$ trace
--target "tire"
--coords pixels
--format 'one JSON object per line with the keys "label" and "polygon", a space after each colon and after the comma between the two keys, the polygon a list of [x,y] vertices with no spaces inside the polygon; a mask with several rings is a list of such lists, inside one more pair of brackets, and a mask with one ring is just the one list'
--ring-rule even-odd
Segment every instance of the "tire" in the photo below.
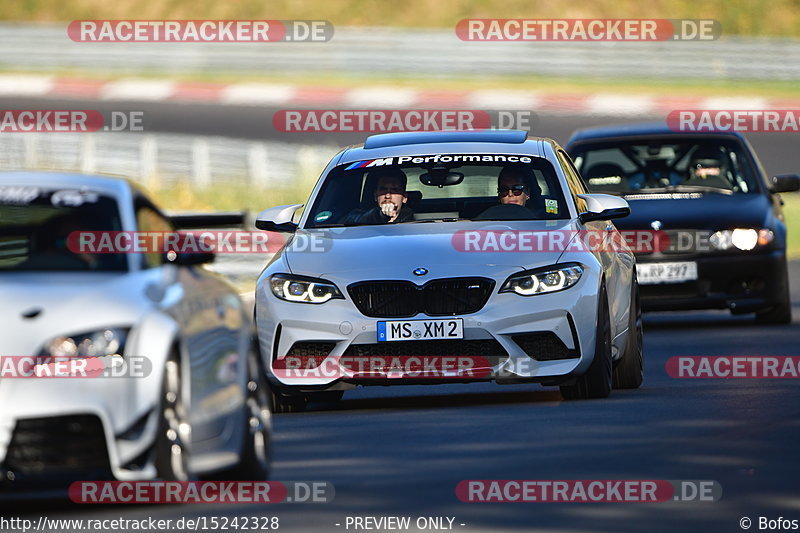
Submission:
{"label": "tire", "polygon": [[634,278],[629,325],[629,332],[622,358],[618,361],[614,368],[612,383],[614,389],[634,389],[639,388],[643,380],[644,364],[642,315],[637,282]]}
{"label": "tire", "polygon": [[595,350],[592,362],[586,373],[578,378],[574,385],[565,385],[560,387],[561,393],[565,400],[572,400],[602,398],[608,397],[612,388],[612,365],[611,342],[611,329],[607,294],[604,282],[599,292],[597,329],[596,334]]}
{"label": "tire", "polygon": [[191,441],[191,429],[188,422],[188,410],[184,401],[182,390],[182,378],[181,367],[177,353],[173,353],[168,359],[165,365],[161,391],[160,412],[159,426],[155,444],[155,464],[158,478],[167,481],[187,481],[189,477],[189,449]]}
{"label": "tire", "polygon": [[308,397],[304,395],[289,395],[273,390],[271,393],[271,400],[273,409],[273,413],[292,413],[304,411],[309,401]]}
{"label": "tire", "polygon": [[345,391],[327,391],[312,393],[308,394],[309,402],[336,402],[342,399]]}
{"label": "tire", "polygon": [[788,271],[784,278],[782,291],[778,302],[769,310],[756,313],[756,321],[761,324],[782,325],[790,324],[792,321],[792,311],[788,280]]}
{"label": "tire", "polygon": [[212,478],[220,480],[245,481],[262,481],[268,479],[270,471],[271,453],[271,438],[270,391],[257,350],[253,349],[248,356],[248,370],[247,393],[242,415],[243,419],[242,425],[243,439],[240,461],[236,466],[217,473]]}

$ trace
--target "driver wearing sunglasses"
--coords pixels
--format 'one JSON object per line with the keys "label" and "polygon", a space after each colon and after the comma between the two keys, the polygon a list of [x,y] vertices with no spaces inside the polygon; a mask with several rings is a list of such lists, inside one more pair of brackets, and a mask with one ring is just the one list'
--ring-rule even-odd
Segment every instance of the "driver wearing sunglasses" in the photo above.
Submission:
{"label": "driver wearing sunglasses", "polygon": [[506,167],[499,173],[497,191],[499,200],[501,204],[514,204],[524,206],[531,196],[531,189],[528,183],[526,172],[522,169],[511,167]]}

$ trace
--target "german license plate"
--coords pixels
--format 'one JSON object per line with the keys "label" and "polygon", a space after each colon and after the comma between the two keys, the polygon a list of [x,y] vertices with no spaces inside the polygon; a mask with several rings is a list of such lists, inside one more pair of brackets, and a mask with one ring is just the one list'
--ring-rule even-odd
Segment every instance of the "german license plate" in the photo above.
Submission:
{"label": "german license plate", "polygon": [[667,263],[652,263],[636,264],[638,281],[642,285],[649,284],[672,283],[679,283],[698,279],[697,262],[669,262]]}
{"label": "german license plate", "polygon": [[436,320],[381,321],[377,322],[378,341],[426,340],[443,339],[463,339],[463,319],[438,319]]}

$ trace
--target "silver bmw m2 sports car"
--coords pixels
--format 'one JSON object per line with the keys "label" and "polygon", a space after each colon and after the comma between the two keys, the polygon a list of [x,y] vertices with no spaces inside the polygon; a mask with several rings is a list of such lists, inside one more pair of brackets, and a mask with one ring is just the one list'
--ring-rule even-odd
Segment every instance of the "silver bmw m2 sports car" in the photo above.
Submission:
{"label": "silver bmw m2 sports car", "polygon": [[324,171],[297,223],[294,214],[302,205],[280,206],[261,212],[255,224],[260,229],[289,233],[292,237],[261,273],[256,290],[256,319],[261,351],[273,386],[275,411],[301,411],[310,399],[339,399],[344,392],[357,386],[487,381],[502,383],[539,382],[547,386],[559,386],[565,399],[605,398],[613,388],[637,388],[642,381],[643,361],[641,320],[633,254],[610,220],[630,213],[623,198],[589,193],[567,154],[550,138],[527,138],[526,131],[488,131],[378,134],[337,154]]}

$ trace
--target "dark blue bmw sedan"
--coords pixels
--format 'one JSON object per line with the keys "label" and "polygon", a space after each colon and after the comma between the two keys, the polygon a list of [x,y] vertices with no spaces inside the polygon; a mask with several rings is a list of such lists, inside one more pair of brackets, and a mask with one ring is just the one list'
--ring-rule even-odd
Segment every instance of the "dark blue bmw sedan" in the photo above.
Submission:
{"label": "dark blue bmw sedan", "polygon": [[637,249],[637,273],[644,310],[728,309],[735,314],[754,313],[760,322],[781,324],[792,322],[786,259],[786,227],[780,193],[800,190],[800,175],[790,174],[768,177],[749,143],[737,132],[688,133],[674,131],[662,123],[602,127],[578,130],[565,145],[591,192],[616,194],[625,198],[631,206],[631,215],[616,222],[618,229],[654,232],[660,245]]}

